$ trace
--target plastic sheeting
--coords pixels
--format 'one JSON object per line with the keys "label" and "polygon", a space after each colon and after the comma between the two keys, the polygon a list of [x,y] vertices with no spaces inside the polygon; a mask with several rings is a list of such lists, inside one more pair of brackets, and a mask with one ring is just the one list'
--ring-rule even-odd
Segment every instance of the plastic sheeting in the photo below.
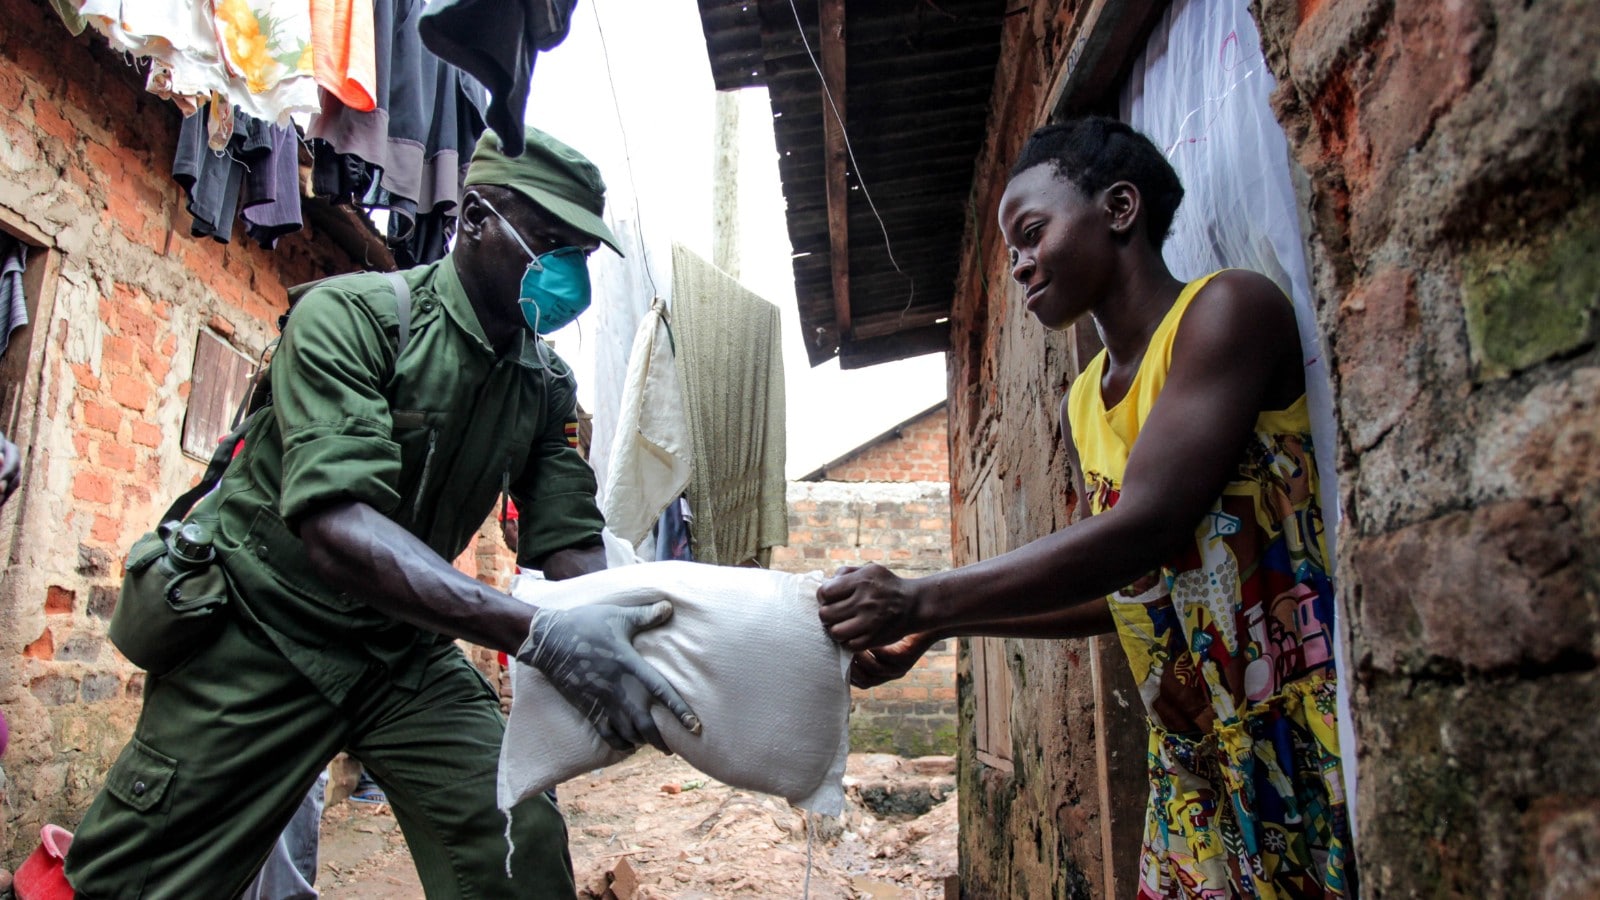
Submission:
{"label": "plastic sheeting", "polygon": [[[664,250],[644,242],[636,210],[638,200],[627,177],[619,177],[608,183],[607,223],[618,238],[624,256],[606,252],[594,253],[589,263],[595,301],[588,314],[552,337],[565,354],[569,342],[579,354],[586,351],[593,364],[590,385],[592,407],[585,407],[593,417],[593,433],[589,459],[601,487],[600,501],[604,504],[618,426],[634,338],[655,297],[666,298],[670,287],[670,268],[651,270],[661,258],[670,259],[670,245]],[[611,209],[624,210],[621,215],[608,214]]]}
{"label": "plastic sheeting", "polygon": [[[1328,371],[1318,333],[1316,313],[1305,260],[1298,208],[1291,180],[1287,142],[1268,102],[1275,82],[1263,56],[1258,31],[1244,0],[1177,0],[1168,7],[1135,63],[1121,99],[1121,118],[1153,139],[1175,168],[1186,191],[1163,255],[1175,276],[1186,281],[1224,267],[1248,268],[1271,277],[1293,299],[1306,367],[1306,388],[1321,484],[1329,558],[1336,558],[1339,490],[1333,452],[1337,436]],[[1340,673],[1339,720],[1348,807],[1355,827],[1355,739],[1349,705],[1346,631],[1342,615],[1335,662]]]}

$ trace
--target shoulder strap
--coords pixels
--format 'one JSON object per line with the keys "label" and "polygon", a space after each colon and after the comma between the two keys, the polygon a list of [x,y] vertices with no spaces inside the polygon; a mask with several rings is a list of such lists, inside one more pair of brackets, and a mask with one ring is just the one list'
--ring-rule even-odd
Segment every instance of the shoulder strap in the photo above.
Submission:
{"label": "shoulder strap", "polygon": [[[222,438],[198,483],[175,499],[161,518],[160,523],[183,518],[198,500],[215,487],[233,458],[235,450],[260,410],[270,403],[244,414],[244,406],[254,393],[252,380],[251,389],[247,391],[235,416],[235,424],[232,430]],[[397,330],[396,359],[403,353],[409,343],[411,328],[412,297],[409,285],[399,272],[385,273],[396,296]],[[280,332],[285,325],[288,313],[280,321]],[[264,367],[258,367],[257,378],[265,372]]]}
{"label": "shoulder strap", "polygon": [[251,414],[238,423],[228,434],[221,439],[198,483],[175,499],[159,520],[158,524],[184,518],[196,502],[212,490],[219,481],[234,456],[236,449],[255,417]]}

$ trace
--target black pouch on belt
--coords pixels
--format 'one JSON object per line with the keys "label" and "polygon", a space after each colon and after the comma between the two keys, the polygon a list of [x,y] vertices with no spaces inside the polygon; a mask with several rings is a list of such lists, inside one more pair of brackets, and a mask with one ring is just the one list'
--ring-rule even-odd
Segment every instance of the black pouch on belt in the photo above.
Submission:
{"label": "black pouch on belt", "polygon": [[136,665],[157,677],[171,671],[212,641],[225,619],[222,611],[230,599],[226,574],[217,562],[209,531],[200,522],[169,521],[142,536],[130,550],[119,599],[107,627],[111,643]]}

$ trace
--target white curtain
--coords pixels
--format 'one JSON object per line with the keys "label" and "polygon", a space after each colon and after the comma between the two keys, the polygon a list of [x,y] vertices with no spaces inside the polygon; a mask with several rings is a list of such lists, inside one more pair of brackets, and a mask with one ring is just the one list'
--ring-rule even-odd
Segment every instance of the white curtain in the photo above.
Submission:
{"label": "white curtain", "polygon": [[[1334,453],[1336,433],[1327,365],[1321,347],[1307,270],[1285,136],[1268,103],[1275,82],[1263,56],[1259,36],[1245,0],[1175,0],[1167,9],[1135,63],[1121,98],[1121,118],[1156,142],[1176,170],[1186,191],[1163,254],[1175,276],[1186,281],[1224,267],[1252,269],[1273,279],[1293,300],[1306,364],[1306,384],[1330,560],[1336,558],[1336,534],[1340,515]],[[1349,706],[1347,651],[1343,624],[1335,655],[1339,673],[1339,717],[1348,809],[1355,824],[1355,740]]]}

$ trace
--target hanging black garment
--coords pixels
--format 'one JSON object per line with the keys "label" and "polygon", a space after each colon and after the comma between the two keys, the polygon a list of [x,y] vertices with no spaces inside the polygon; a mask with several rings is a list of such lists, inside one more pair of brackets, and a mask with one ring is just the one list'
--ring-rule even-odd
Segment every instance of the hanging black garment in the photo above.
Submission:
{"label": "hanging black garment", "polygon": [[519,157],[524,149],[523,119],[529,95],[531,76],[537,53],[554,47],[566,39],[577,0],[435,0],[422,16],[419,25],[422,41],[435,55],[477,79],[492,95],[485,117],[488,126],[499,135],[504,153]]}

